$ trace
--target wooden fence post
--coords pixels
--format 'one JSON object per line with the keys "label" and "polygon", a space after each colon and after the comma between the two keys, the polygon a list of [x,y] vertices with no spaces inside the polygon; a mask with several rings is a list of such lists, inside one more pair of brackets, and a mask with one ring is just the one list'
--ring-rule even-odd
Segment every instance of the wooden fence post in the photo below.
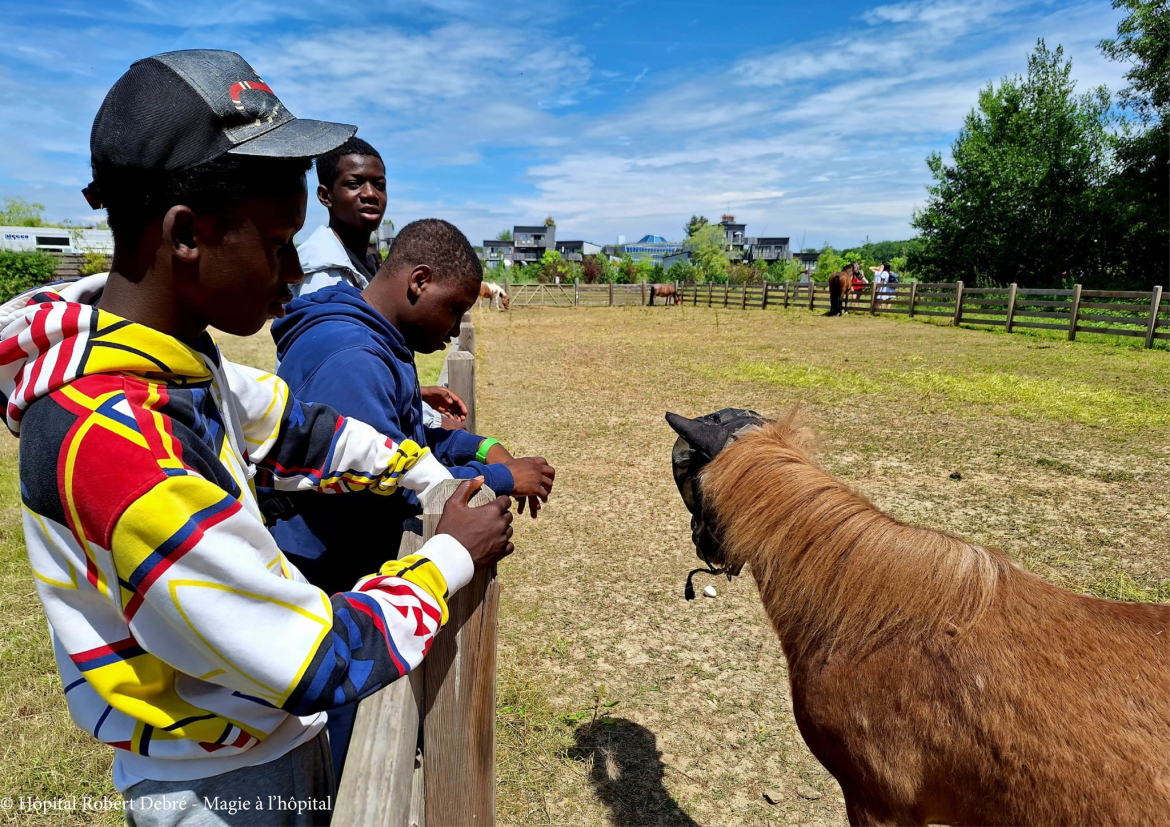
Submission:
{"label": "wooden fence post", "polygon": [[463,320],[461,321],[459,337],[458,336],[459,349],[474,355],[475,351],[475,329],[470,319],[470,313],[464,315]]}
{"label": "wooden fence post", "polygon": [[956,292],[954,316],[952,322],[953,326],[957,326],[961,324],[962,318],[962,309],[964,284],[961,280],[956,283]]}
{"label": "wooden fence post", "polygon": [[712,306],[713,289],[713,282],[708,281],[708,285],[707,306],[710,307]]}
{"label": "wooden fence post", "polygon": [[[430,827],[462,827],[467,824],[488,827],[495,824],[495,697],[499,586],[494,567],[476,572],[471,583],[452,596],[448,604],[449,622],[435,637],[423,665],[426,701],[423,723],[425,822]],[[440,484],[424,499],[424,537],[434,536],[444,504],[461,481],[453,479]],[[478,493],[473,505],[494,496],[486,487]]]}
{"label": "wooden fence post", "polygon": [[[417,750],[425,696],[423,669],[419,668],[359,703],[344,773],[340,780],[334,816],[338,824],[369,825],[410,825],[421,799],[415,800],[412,790],[423,771]],[[423,544],[423,536],[408,531],[402,535],[398,560],[417,552]]]}
{"label": "wooden fence post", "polygon": [[730,281],[725,283],[724,297],[723,306],[724,308],[728,307],[729,301]]}
{"label": "wooden fence post", "polygon": [[1161,299],[1162,295],[1162,287],[1155,284],[1151,298],[1151,308],[1145,340],[1145,348],[1148,349],[1152,348],[1157,325]]}
{"label": "wooden fence post", "polygon": [[1068,340],[1075,341],[1077,322],[1078,324],[1082,285],[1075,283],[1073,291],[1071,310],[1069,319]]}
{"label": "wooden fence post", "polygon": [[447,358],[449,382],[450,389],[464,400],[468,409],[466,424],[466,428],[469,433],[476,433],[475,374],[475,360],[472,353],[460,350],[450,353]]}
{"label": "wooden fence post", "polygon": [[610,282],[608,286],[608,301],[610,307],[614,306],[614,283]]}
{"label": "wooden fence post", "polygon": [[871,283],[870,311],[871,315],[876,315],[876,304],[878,295],[879,287],[878,283],[876,279]]}
{"label": "wooden fence post", "polygon": [[693,296],[693,306],[698,306],[699,294],[698,283],[694,281],[691,285]]}
{"label": "wooden fence post", "polygon": [[784,309],[788,309],[789,307],[790,290],[791,282],[784,282],[784,294],[783,305]]}
{"label": "wooden fence post", "polygon": [[808,286],[809,297],[808,308],[809,312],[815,310],[815,283],[810,279]]}
{"label": "wooden fence post", "polygon": [[910,284],[910,290],[908,314],[908,318],[914,318],[915,309],[917,286],[917,281]]}
{"label": "wooden fence post", "polygon": [[1017,282],[1010,285],[1006,314],[1005,331],[1010,334],[1012,331],[1017,298],[1018,288]]}
{"label": "wooden fence post", "polygon": [[579,278],[574,278],[574,297],[573,306],[576,307],[579,305],[579,292],[580,282]]}
{"label": "wooden fence post", "polygon": [[761,309],[766,310],[768,301],[769,287],[769,282],[765,281],[763,287],[763,294],[761,304]]}
{"label": "wooden fence post", "polygon": [[503,288],[505,295],[510,295],[509,290],[509,281],[506,275],[503,281]]}
{"label": "wooden fence post", "polygon": [[641,295],[641,306],[646,306],[646,286],[647,286],[645,281],[640,281]]}
{"label": "wooden fence post", "polygon": [[746,308],[748,286],[746,282],[742,285],[741,310]]}

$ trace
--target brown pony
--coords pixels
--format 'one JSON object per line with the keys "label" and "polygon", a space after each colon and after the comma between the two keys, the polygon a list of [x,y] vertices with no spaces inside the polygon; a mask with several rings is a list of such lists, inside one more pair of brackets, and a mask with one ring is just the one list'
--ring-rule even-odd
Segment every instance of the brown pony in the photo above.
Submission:
{"label": "brown pony", "polygon": [[853,277],[861,275],[862,270],[861,261],[850,263],[844,270],[832,275],[829,280],[830,294],[830,310],[827,316],[839,316],[848,309],[848,299],[852,291]]}
{"label": "brown pony", "polygon": [[1170,819],[1170,606],[1101,600],[1060,590],[1016,566],[1006,554],[939,531],[911,526],[890,517],[815,465],[809,456],[809,435],[792,418],[769,424],[751,412],[725,411],[695,421],[667,414],[673,428],[682,435],[675,453],[676,480],[694,515],[693,532],[700,555],[716,568],[735,574],[748,564],[787,659],[796,722],[811,751],[841,784],[851,824],[1102,825],[1166,824]]}
{"label": "brown pony", "polygon": [[672,304],[676,305],[681,303],[681,297],[675,284],[648,284],[649,297],[648,304],[654,306],[654,298],[657,297],[665,299],[667,304]]}

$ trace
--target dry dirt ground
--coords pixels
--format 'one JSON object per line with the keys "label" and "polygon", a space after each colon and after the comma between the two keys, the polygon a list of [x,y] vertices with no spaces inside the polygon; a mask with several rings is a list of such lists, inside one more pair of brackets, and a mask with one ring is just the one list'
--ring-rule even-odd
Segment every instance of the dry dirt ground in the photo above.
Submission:
{"label": "dry dirt ground", "polygon": [[[837,785],[808,754],[793,723],[783,658],[748,577],[716,583],[718,598],[683,602],[683,579],[695,563],[685,512],[670,479],[667,409],[694,416],[734,404],[776,416],[799,402],[820,438],[822,464],[900,518],[1003,547],[1025,566],[1066,587],[1112,597],[1170,601],[1170,354],[1119,346],[1073,343],[858,316],[830,319],[802,312],[659,308],[476,311],[480,431],[501,439],[517,455],[543,454],[558,467],[557,491],[538,521],[518,525],[516,555],[502,565],[498,738],[498,820],[502,825],[841,824],[846,820]],[[14,440],[8,439],[0,454],[0,795],[110,794],[110,755],[70,724],[21,543]],[[118,824],[117,815],[70,812],[39,819],[0,811],[0,824]],[[272,348],[263,334],[247,341],[222,339],[229,357],[267,367]],[[419,367],[433,376],[434,359]]]}
{"label": "dry dirt ground", "polygon": [[831,320],[802,311],[752,312],[680,308],[623,308],[479,314],[476,319],[481,361],[478,378],[481,431],[497,436],[517,454],[545,454],[559,469],[554,499],[537,523],[519,527],[516,557],[502,565],[499,818],[508,824],[843,824],[846,818],[838,786],[808,753],[794,725],[782,652],[763,615],[751,577],[715,583],[720,596],[687,603],[681,597],[685,573],[696,566],[687,517],[668,472],[672,435],[662,419],[666,409],[693,416],[735,405],[775,416],[798,402],[820,437],[822,464],[901,519],[953,531],[1005,549],[1029,568],[1064,586],[1115,596],[1170,599],[1170,436],[1170,355],[858,317]]}

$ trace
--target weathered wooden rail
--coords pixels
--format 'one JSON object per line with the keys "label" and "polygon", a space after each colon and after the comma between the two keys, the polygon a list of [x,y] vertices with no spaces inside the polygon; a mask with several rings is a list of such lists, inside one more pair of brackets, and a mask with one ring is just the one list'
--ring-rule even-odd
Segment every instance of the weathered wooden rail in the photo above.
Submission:
{"label": "weathered wooden rail", "polygon": [[[1003,326],[1008,333],[1020,328],[1066,331],[1070,341],[1080,332],[1141,338],[1148,349],[1158,340],[1170,340],[1170,302],[1159,285],[1150,292],[1087,290],[1078,285],[1066,290],[1022,289],[1013,284],[1002,288],[970,288],[962,282],[946,283],[907,283],[870,285],[850,293],[844,309],[849,312],[949,318],[952,324]],[[777,307],[827,311],[830,305],[829,285],[822,283],[770,283],[745,285],[689,284],[681,286],[684,304],[745,309]]]}
{"label": "weathered wooden rail", "polygon": [[[499,590],[494,568],[477,573],[470,584],[450,598],[448,622],[436,637],[420,669],[360,702],[332,823],[356,827],[459,827],[495,824],[495,688]],[[468,403],[468,429],[474,432],[476,419],[474,329],[466,315],[459,336],[460,348],[449,354],[447,362],[449,386]],[[453,479],[437,487],[423,501],[422,522],[403,535],[398,559],[414,553],[434,534],[444,505],[459,483]],[[485,486],[471,502],[480,506],[496,496]]]}

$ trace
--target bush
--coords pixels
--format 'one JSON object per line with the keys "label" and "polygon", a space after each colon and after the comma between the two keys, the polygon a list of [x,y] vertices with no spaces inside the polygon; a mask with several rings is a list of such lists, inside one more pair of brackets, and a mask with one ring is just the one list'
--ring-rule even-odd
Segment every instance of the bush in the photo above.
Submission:
{"label": "bush", "polygon": [[110,267],[110,257],[102,253],[88,252],[84,254],[83,261],[79,268],[79,276],[85,276],[108,272]]}
{"label": "bush", "polygon": [[676,281],[680,283],[686,283],[693,282],[696,277],[696,268],[689,261],[683,260],[673,264],[665,273],[667,281]]}
{"label": "bush", "polygon": [[0,302],[5,302],[25,291],[53,280],[56,272],[57,260],[52,254],[42,251],[12,251],[0,250]]}

